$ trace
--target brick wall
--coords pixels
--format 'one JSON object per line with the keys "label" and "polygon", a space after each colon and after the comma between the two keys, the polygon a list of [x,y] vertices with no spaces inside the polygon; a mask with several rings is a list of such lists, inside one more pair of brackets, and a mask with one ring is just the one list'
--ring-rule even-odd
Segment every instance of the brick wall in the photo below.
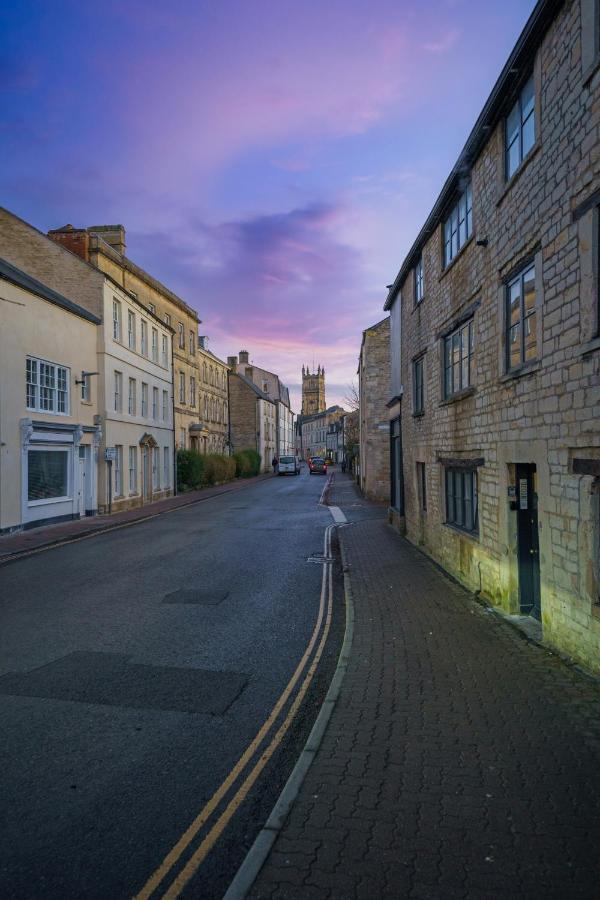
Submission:
{"label": "brick wall", "polygon": [[360,421],[360,485],[365,495],[371,499],[388,503],[390,495],[390,463],[389,430],[387,402],[390,392],[390,322],[388,318],[364,331],[359,363]]}
{"label": "brick wall", "polygon": [[[511,613],[520,612],[517,520],[509,495],[517,464],[534,464],[538,502],[541,612],[545,640],[595,669],[600,671],[600,622],[598,604],[598,477],[573,473],[574,456],[600,460],[600,344],[596,309],[598,209],[579,206],[600,188],[599,119],[599,68],[590,76],[581,59],[581,9],[589,0],[575,0],[563,4],[532,60],[536,94],[536,145],[508,184],[504,180],[504,119],[497,123],[472,166],[473,237],[444,271],[442,224],[435,229],[423,247],[424,299],[416,304],[412,270],[401,287],[403,408],[402,421],[407,535],[467,585]],[[535,263],[537,350],[533,361],[516,374],[506,372],[505,303],[506,281],[529,260]],[[444,469],[440,459],[484,460],[477,470],[479,518],[478,534],[468,535],[446,524]],[[475,336],[471,388],[450,402],[444,400],[442,381],[443,336],[471,309]],[[414,361],[420,354],[424,361],[424,414],[413,415]],[[420,509],[417,462],[426,464],[427,510]],[[515,98],[507,96],[507,111]]]}

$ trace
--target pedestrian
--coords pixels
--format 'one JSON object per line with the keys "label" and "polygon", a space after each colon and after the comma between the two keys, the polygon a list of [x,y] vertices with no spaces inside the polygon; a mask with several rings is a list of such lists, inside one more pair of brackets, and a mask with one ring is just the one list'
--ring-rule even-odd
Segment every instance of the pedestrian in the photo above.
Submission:
{"label": "pedestrian", "polygon": [[274,454],[272,461],[273,470],[273,474],[276,474],[277,464],[278,466],[278,460],[276,456]]}
{"label": "pedestrian", "polygon": [[341,465],[341,469],[343,471],[341,472],[345,474],[346,470],[346,461],[345,456],[342,460]]}

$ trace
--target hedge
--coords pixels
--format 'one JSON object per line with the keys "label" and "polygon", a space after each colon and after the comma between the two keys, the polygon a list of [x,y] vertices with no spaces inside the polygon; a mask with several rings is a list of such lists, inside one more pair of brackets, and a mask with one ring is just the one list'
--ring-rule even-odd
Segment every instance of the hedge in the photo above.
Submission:
{"label": "hedge", "polygon": [[261,458],[259,452],[249,448],[238,452],[233,455],[236,468],[236,477],[248,478],[259,474],[261,467]]}

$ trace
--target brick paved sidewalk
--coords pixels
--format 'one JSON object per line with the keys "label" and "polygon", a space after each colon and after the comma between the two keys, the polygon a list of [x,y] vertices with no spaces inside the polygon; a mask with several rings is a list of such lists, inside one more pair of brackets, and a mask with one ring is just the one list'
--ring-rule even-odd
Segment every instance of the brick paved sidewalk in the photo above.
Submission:
{"label": "brick paved sidewalk", "polygon": [[179,508],[208,499],[213,496],[245,487],[256,482],[272,478],[270,473],[185,493],[121,512],[84,518],[0,536],[0,562],[16,556],[71,539],[101,532],[117,526],[143,520]]}
{"label": "brick paved sidewalk", "polygon": [[356,619],[351,661],[325,737],[286,823],[249,895],[254,898],[485,898],[593,898],[600,896],[600,687],[520,635],[511,626],[483,609],[391,528],[363,502],[350,510],[348,481],[339,477],[330,502],[341,504],[356,521],[339,531],[348,558]]}

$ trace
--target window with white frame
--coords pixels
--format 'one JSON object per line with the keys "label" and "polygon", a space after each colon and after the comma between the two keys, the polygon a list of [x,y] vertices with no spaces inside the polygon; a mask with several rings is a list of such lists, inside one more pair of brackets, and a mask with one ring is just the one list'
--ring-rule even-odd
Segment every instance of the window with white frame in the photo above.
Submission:
{"label": "window with white frame", "polygon": [[81,384],[80,382],[81,394],[81,401],[87,403],[91,402],[91,382],[89,374],[82,373]]}
{"label": "window with white frame", "polygon": [[190,329],[189,336],[189,351],[191,355],[195,355],[195,336],[194,332]]}
{"label": "window with white frame", "polygon": [[472,370],[474,343],[474,323],[472,318],[444,338],[444,400],[472,386]]}
{"label": "window with white frame", "polygon": [[138,452],[136,446],[129,446],[129,493],[137,493],[137,460]]}
{"label": "window with white frame", "polygon": [[185,375],[182,371],[179,374],[179,402],[185,405],[186,399]]}
{"label": "window with white frame", "polygon": [[152,332],[151,339],[152,340],[151,347],[151,355],[153,362],[158,363],[158,332],[156,328],[152,328]]}
{"label": "window with white frame", "polygon": [[39,449],[29,449],[27,455],[28,503],[33,504],[50,500],[67,499],[69,495],[69,463],[70,451],[52,448]]}
{"label": "window with white frame", "polygon": [[162,417],[163,421],[168,421],[169,416],[168,403],[168,391],[163,390],[162,395]]}
{"label": "window with white frame", "polygon": [[121,303],[117,299],[113,297],[113,338],[117,341],[121,341]]}
{"label": "window with white frame", "polygon": [[152,416],[153,420],[157,420],[158,418],[159,394],[159,391],[157,387],[153,387],[152,396]]}
{"label": "window with white frame", "polygon": [[148,384],[142,382],[141,389],[141,413],[142,417],[148,417]]}
{"label": "window with white frame", "polygon": [[136,378],[129,378],[128,387],[128,415],[136,415]]}
{"label": "window with white frame", "polygon": [[535,264],[533,263],[526,267],[516,276],[507,283],[506,290],[506,361],[507,371],[511,371],[520,366],[537,358],[536,311]]}
{"label": "window with white frame", "polygon": [[122,373],[115,370],[114,373],[114,412],[122,412]]}
{"label": "window with white frame", "polygon": [[185,332],[183,323],[178,323],[178,328],[179,348],[184,349],[185,347]]}
{"label": "window with white frame", "polygon": [[196,404],[196,381],[195,377],[190,376],[190,405],[195,408]]}
{"label": "window with white frame", "polygon": [[423,260],[421,255],[415,267],[414,274],[415,303],[418,304],[423,300],[424,294]]}
{"label": "window with white frame", "polygon": [[148,305],[149,311],[153,314],[157,313],[156,312],[156,308],[154,304],[150,303]]}
{"label": "window with white frame", "polygon": [[114,487],[114,496],[121,496],[123,492],[123,478],[122,480],[123,472],[123,445],[115,445],[116,455],[113,465]]}
{"label": "window with white frame", "polygon": [[165,314],[164,317],[164,321],[166,325],[170,326],[171,324],[171,317],[169,314]]}
{"label": "window with white frame", "polygon": [[143,356],[148,356],[148,325],[145,319],[141,319],[141,352]]}
{"label": "window with white frame", "polygon": [[132,310],[128,310],[128,347],[131,349],[135,349],[136,343],[136,333],[135,314]]}
{"label": "window with white frame", "polygon": [[472,234],[472,190],[470,181],[450,212],[444,223],[444,265],[447,266],[453,260]]}
{"label": "window with white frame", "polygon": [[68,416],[70,405],[70,369],[47,361],[31,357],[26,357],[26,401],[27,409],[42,412],[51,412]]}
{"label": "window with white frame", "polygon": [[166,335],[162,335],[162,363],[163,367],[168,368],[168,339]]}
{"label": "window with white frame", "polygon": [[163,485],[165,489],[169,487],[170,481],[170,455],[168,447],[163,447]]}
{"label": "window with white frame", "polygon": [[535,144],[535,93],[533,74],[522,89],[505,122],[505,172],[507,181],[515,173]]}
{"label": "window with white frame", "polygon": [[154,447],[152,451],[152,480],[153,490],[157,490],[160,489],[160,447]]}

